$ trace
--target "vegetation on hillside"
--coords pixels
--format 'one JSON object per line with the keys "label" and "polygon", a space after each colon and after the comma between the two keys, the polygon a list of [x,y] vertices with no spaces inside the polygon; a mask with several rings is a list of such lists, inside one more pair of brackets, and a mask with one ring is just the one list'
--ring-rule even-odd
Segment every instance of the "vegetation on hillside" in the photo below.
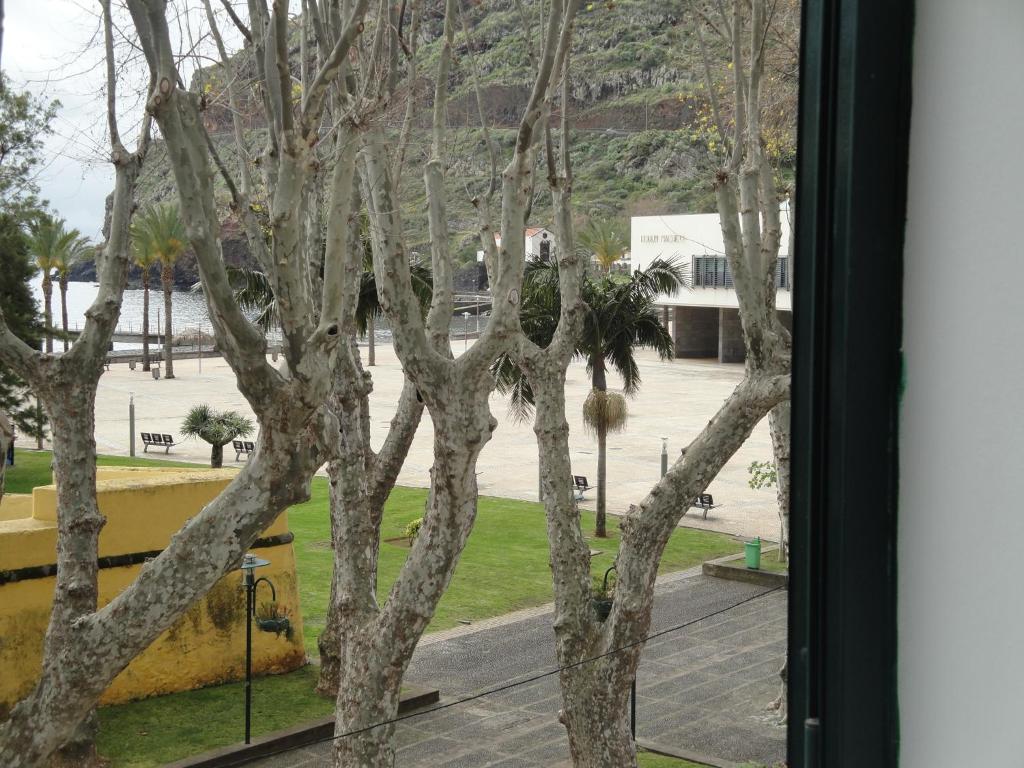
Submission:
{"label": "vegetation on hillside", "polygon": [[[569,107],[575,208],[581,220],[691,212],[712,213],[716,207],[711,183],[721,150],[711,129],[711,111],[696,30],[697,14],[649,0],[587,3],[579,15],[573,54]],[[489,171],[470,74],[473,66],[478,72],[484,111],[501,158],[509,156],[515,139],[515,127],[532,79],[530,34],[537,34],[539,2],[499,0],[467,8],[468,37],[458,34],[448,115],[450,126],[447,177],[449,227],[458,259],[465,265],[474,264],[479,246],[472,197],[483,189]],[[795,157],[796,70],[795,15],[792,22],[775,25],[780,31],[769,52],[774,58],[766,87],[774,114],[765,133],[784,188],[788,188]],[[427,123],[414,123],[406,176],[401,185],[407,231],[423,234],[414,245],[427,253],[426,198],[416,154],[428,152]],[[197,86],[208,98],[206,117],[213,142],[223,158],[233,157],[234,149],[223,81],[215,64],[196,73]],[[162,145],[153,148],[139,183],[142,202],[174,200],[176,193]],[[230,214],[228,190],[221,185],[217,195],[225,216],[223,236],[227,263],[253,267],[240,227]],[[705,40],[714,61],[714,83],[727,120],[730,112],[727,97],[731,75],[728,52],[710,37]],[[417,55],[422,73],[430,73],[438,52],[439,21],[428,14],[421,24]],[[539,184],[530,219],[537,225],[550,224],[550,199]],[[196,281],[194,260],[186,253],[178,264],[178,287],[186,287]],[[260,146],[266,140],[253,103],[247,120],[251,145]],[[417,113],[427,118],[432,86],[422,78],[413,96],[424,105]],[[397,137],[405,106],[397,104],[388,118]],[[798,4],[783,1],[775,13],[794,15]],[[242,52],[235,60],[244,78],[247,69]]]}

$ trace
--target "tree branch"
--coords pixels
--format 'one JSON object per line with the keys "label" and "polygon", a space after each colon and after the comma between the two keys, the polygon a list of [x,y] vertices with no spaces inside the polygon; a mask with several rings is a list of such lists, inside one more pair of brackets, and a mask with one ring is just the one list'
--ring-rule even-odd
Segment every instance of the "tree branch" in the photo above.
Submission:
{"label": "tree branch", "polygon": [[248,43],[252,43],[253,39],[251,31],[247,27],[233,9],[229,0],[221,0],[222,4],[231,20]]}
{"label": "tree branch", "polygon": [[456,0],[446,0],[443,32],[433,104],[431,153],[424,171],[433,274],[432,299],[426,322],[428,332],[435,347],[441,350],[447,341],[454,307],[453,278],[446,210],[446,195],[444,183],[443,157],[446,133],[448,86],[451,65],[456,7]]}
{"label": "tree branch", "polygon": [[342,71],[345,59],[356,38],[363,30],[363,20],[370,0],[357,0],[356,5],[343,27],[333,48],[314,77],[308,91],[303,97],[302,116],[303,132],[307,137],[311,134],[320,118],[327,90]]}

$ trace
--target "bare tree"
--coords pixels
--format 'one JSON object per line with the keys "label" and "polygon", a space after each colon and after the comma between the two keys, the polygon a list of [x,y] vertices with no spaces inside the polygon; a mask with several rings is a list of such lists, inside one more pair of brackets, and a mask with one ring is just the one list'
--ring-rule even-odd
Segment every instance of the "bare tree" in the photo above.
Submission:
{"label": "bare tree", "polygon": [[[330,390],[346,301],[344,276],[352,257],[342,238],[330,253],[319,297],[308,281],[310,256],[301,249],[298,221],[310,148],[315,142],[326,95],[362,26],[365,0],[344,17],[332,18],[333,47],[311,78],[301,105],[294,104],[287,69],[287,8],[280,2],[271,10],[251,5],[260,34],[253,37],[262,76],[270,139],[263,166],[270,182],[273,238],[268,246],[245,196],[214,152],[200,120],[200,97],[182,89],[162,0],[134,0],[128,4],[152,76],[146,113],[155,119],[168,146],[190,243],[195,251],[217,342],[262,426],[256,452],[234,482],[174,536],[164,552],[144,567],[136,581],[103,608],[96,611],[97,535],[103,521],[95,506],[95,453],[92,406],[106,342],[116,323],[128,257],[131,197],[140,158],[121,147],[114,118],[114,69],[108,1],[104,5],[108,68],[108,107],[117,179],[108,240],[102,259],[100,295],[87,315],[90,325],[66,356],[56,359],[35,353],[2,329],[0,355],[45,397],[55,432],[55,465],[58,490],[58,583],[40,682],[0,726],[0,765],[38,766],[71,736],[113,677],[237,563],[256,537],[285,507],[308,498],[308,480],[323,460],[318,438],[331,428],[322,406]],[[284,338],[282,366],[277,370],[267,362],[265,339],[235,305],[221,256],[212,180],[214,165],[225,175],[257,256],[273,284]],[[335,209],[346,222],[351,185],[343,186]]]}
{"label": "bare tree", "polygon": [[[396,352],[410,380],[404,398],[420,394],[434,426],[434,461],[425,518],[409,556],[383,605],[377,603],[369,576],[375,569],[375,549],[336,558],[335,597],[364,619],[350,623],[340,640],[341,667],[336,716],[336,760],[337,765],[389,766],[394,763],[393,726],[371,727],[395,716],[403,673],[449,582],[475,520],[477,508],[476,460],[496,424],[487,405],[493,382],[489,370],[491,363],[522,335],[518,327],[519,295],[525,258],[522,239],[538,152],[544,135],[542,125],[568,46],[576,3],[551,2],[537,76],[519,128],[516,149],[501,178],[502,248],[499,253],[485,221],[482,230],[496,306],[477,343],[457,360],[452,357],[448,333],[453,309],[452,265],[447,224],[443,158],[448,84],[457,11],[455,0],[445,0],[443,37],[435,82],[431,148],[425,169],[433,274],[433,300],[425,321],[421,319],[411,283],[393,167],[382,124],[373,122],[362,131],[359,171],[370,218],[372,247],[381,303],[392,328]],[[378,532],[355,515],[339,519],[335,542],[370,541]],[[371,84],[374,100],[388,100],[394,81],[363,71],[364,82]],[[394,45],[398,24],[380,25],[382,49]]]}
{"label": "bare tree", "polygon": [[[115,111],[115,85],[109,4],[104,4],[104,24],[107,53],[107,114],[115,173],[114,204],[105,228],[108,241],[96,257],[100,284],[96,299],[86,313],[86,324],[79,338],[63,356],[35,351],[11,332],[0,313],[0,359],[28,383],[47,411],[53,430],[53,462],[58,514],[57,578],[52,611],[44,646],[42,678],[74,678],[63,668],[66,657],[75,654],[75,622],[97,610],[97,540],[104,521],[96,505],[95,482],[94,400],[108,346],[119,316],[123,288],[128,267],[129,225],[136,182],[149,144],[150,119],[144,121],[136,152],[129,152],[121,142]],[[70,717],[59,690],[49,691],[40,686],[14,709],[9,720],[0,726],[0,762],[6,765],[34,765],[67,741],[91,707]],[[88,725],[66,746],[64,758],[87,766],[96,760]],[[66,722],[44,741],[38,733],[55,729],[40,728],[38,719],[53,716]]]}
{"label": "bare tree", "polygon": [[562,387],[550,370],[538,369],[525,354],[515,360],[527,375],[536,399],[535,429],[541,458],[543,497],[547,515],[556,607],[555,624],[563,703],[561,718],[567,728],[574,764],[589,768],[637,765],[627,712],[628,695],[649,626],[658,566],[667,541],[694,497],[702,492],[763,418],[789,395],[790,337],[776,317],[774,276],[780,236],[779,202],[771,169],[763,153],[758,122],[764,39],[768,23],[765,0],[735,0],[728,18],[737,106],[730,154],[714,180],[727,255],[736,286],[747,354],[744,378],[710,422],[648,496],[621,519],[621,543],[616,562],[618,574],[613,608],[607,620],[601,623],[592,607],[589,548],[580,529],[578,512],[567,481],[569,448]]}

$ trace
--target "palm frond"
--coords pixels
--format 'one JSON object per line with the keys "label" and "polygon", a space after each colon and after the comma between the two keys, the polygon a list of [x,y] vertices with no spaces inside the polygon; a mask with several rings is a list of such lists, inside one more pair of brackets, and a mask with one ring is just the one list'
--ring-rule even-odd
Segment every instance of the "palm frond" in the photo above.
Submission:
{"label": "palm frond", "polygon": [[[370,318],[382,317],[384,313],[379,301],[373,264],[368,245],[365,245],[365,253],[355,317],[357,330],[361,336],[367,333]],[[430,265],[414,257],[409,264],[412,288],[424,317],[431,303],[433,290],[433,277]]]}
{"label": "palm frond", "polygon": [[532,389],[526,376],[507,354],[503,354],[491,365],[491,373],[495,380],[497,389],[501,395],[509,395],[509,414],[514,422],[521,423],[529,419],[532,414],[535,401]]}
{"label": "palm frond", "polygon": [[604,271],[608,272],[613,264],[625,254],[629,247],[628,239],[625,227],[618,221],[606,219],[593,219],[577,234],[577,241],[579,250],[586,255],[591,256],[599,263]]}
{"label": "palm frond", "polygon": [[208,405],[202,404],[189,409],[179,432],[188,437],[196,437],[214,445],[223,445],[239,437],[249,437],[256,427],[250,418],[233,411],[217,412]]}
{"label": "palm frond", "polygon": [[173,265],[188,246],[187,234],[177,204],[171,203],[152,204],[135,216],[131,230],[133,252],[146,259],[152,259],[168,266]]}
{"label": "palm frond", "polygon": [[655,350],[663,360],[673,357],[674,349],[671,336],[659,318],[656,309],[652,306],[649,310],[638,315],[634,329],[636,345],[641,347]]}
{"label": "palm frond", "polygon": [[234,289],[234,297],[237,304],[244,311],[257,313],[253,322],[266,333],[277,325],[277,307],[272,285],[264,273],[245,267],[228,267],[227,271],[229,280]]}
{"label": "palm frond", "polygon": [[630,284],[637,297],[651,299],[660,294],[674,295],[682,288],[688,288],[692,287],[689,263],[684,263],[677,258],[663,259],[658,258],[651,262],[645,270],[637,270],[631,275]]}
{"label": "palm frond", "polygon": [[30,241],[30,249],[40,270],[48,274],[55,270],[66,269],[69,265],[69,253],[82,234],[76,229],[68,230],[64,219],[54,219],[48,216],[43,216],[33,229]]}

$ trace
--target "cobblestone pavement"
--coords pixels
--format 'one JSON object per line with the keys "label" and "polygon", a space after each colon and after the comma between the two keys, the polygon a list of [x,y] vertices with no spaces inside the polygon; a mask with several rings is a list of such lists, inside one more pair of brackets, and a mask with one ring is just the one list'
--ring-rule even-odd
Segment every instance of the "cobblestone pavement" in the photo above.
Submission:
{"label": "cobblestone pavement", "polygon": [[[736,762],[752,760],[770,764],[785,758],[785,730],[764,707],[778,694],[777,674],[785,652],[786,596],[783,590],[764,594],[763,587],[705,577],[692,572],[681,578],[668,578],[658,586],[652,634],[697,620],[686,628],[664,634],[646,644],[638,674],[637,721],[638,738]],[[557,676],[552,676],[403,721],[397,726],[398,768],[546,768],[569,765],[566,733],[555,717],[560,706]],[[550,612],[423,645],[416,653],[407,676],[408,682],[440,688],[443,704],[555,668]],[[330,743],[296,750],[249,764],[251,768],[325,768],[329,765]]]}

